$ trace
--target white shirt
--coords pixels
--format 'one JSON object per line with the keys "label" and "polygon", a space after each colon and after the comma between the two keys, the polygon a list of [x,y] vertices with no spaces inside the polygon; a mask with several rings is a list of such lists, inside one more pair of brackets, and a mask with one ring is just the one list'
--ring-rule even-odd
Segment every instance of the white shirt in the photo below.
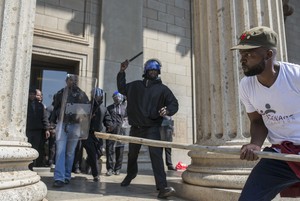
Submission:
{"label": "white shirt", "polygon": [[283,141],[290,141],[296,144],[300,145],[300,65],[283,62],[280,62],[280,68],[278,76],[276,80],[271,87],[265,87],[258,81],[256,76],[244,77],[241,81],[239,87],[239,92],[241,100],[245,106],[247,114],[256,111],[262,115],[263,120],[269,132],[268,135],[268,140],[273,144],[279,144]]}

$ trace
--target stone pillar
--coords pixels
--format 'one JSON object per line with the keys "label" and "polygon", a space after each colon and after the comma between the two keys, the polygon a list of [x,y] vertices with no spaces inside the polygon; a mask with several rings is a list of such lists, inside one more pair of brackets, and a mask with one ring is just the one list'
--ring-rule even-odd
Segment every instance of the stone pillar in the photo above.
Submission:
{"label": "stone pillar", "polygon": [[0,23],[1,27],[0,34],[0,100],[0,183],[0,200],[10,201],[23,200],[41,200],[46,196],[47,190],[45,184],[41,182],[37,173],[29,170],[28,165],[34,159],[38,157],[38,152],[31,148],[31,144],[27,143],[25,132],[29,82],[31,62],[31,57],[36,0],[2,0],[0,3]]}
{"label": "stone pillar", "polygon": [[[217,146],[221,145],[230,148],[235,148],[239,150],[242,144],[249,142],[249,121],[243,106],[241,104],[238,95],[238,84],[243,75],[239,62],[239,56],[237,51],[230,51],[230,48],[238,42],[238,39],[243,30],[251,28],[260,25],[271,26],[279,35],[278,60],[286,60],[287,56],[286,53],[284,23],[281,0],[267,1],[213,0],[192,1],[193,15],[193,21],[195,73],[194,71],[195,82],[197,139],[197,144],[212,146]],[[237,200],[250,171],[255,164],[254,162],[241,161],[238,156],[190,151],[188,155],[191,157],[191,163],[187,169],[182,175],[184,193],[177,193],[180,195],[187,195],[190,200]]]}

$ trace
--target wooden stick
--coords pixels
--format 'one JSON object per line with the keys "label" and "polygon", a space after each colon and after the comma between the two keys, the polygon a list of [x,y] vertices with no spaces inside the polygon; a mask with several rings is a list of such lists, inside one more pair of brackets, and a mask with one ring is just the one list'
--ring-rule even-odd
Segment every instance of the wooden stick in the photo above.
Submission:
{"label": "wooden stick", "polygon": [[[94,132],[95,136],[98,138],[117,141],[122,142],[132,143],[139,144],[156,147],[173,148],[189,150],[198,151],[204,151],[218,153],[236,155],[240,156],[240,148],[230,148],[223,146],[204,146],[196,144],[187,145],[187,144],[171,142],[155,140],[151,140],[143,138],[134,137],[121,135],[111,134],[106,133]],[[258,151],[254,151],[254,153],[258,155],[261,158],[265,158],[281,160],[286,161],[300,162],[300,155],[291,154],[287,154],[268,152]]]}

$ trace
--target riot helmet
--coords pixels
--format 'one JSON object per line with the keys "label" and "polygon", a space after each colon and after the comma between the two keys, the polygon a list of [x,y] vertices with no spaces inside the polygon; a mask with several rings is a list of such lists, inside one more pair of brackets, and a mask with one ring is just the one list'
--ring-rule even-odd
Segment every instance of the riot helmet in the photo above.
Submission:
{"label": "riot helmet", "polygon": [[116,90],[113,94],[112,98],[113,98],[115,104],[119,104],[123,102],[124,98],[122,94],[117,91]]}
{"label": "riot helmet", "polygon": [[94,97],[94,100],[99,104],[101,104],[103,100],[104,91],[102,89],[98,88],[94,88],[92,91],[92,97]]}
{"label": "riot helmet", "polygon": [[149,59],[149,60],[145,62],[144,67],[144,72],[143,77],[146,77],[147,76],[147,72],[151,70],[155,70],[159,72],[157,73],[160,74],[161,66],[162,66],[160,61],[157,59]]}

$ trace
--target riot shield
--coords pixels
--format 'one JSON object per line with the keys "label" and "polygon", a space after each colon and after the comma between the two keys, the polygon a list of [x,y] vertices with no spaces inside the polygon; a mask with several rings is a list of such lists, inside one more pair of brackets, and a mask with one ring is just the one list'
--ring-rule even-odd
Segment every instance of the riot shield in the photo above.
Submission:
{"label": "riot shield", "polygon": [[60,102],[60,109],[59,116],[56,127],[56,140],[70,140],[87,139],[89,133],[89,129],[92,112],[92,106],[93,94],[90,92],[96,87],[96,78],[92,78],[77,76],[79,75],[68,74],[66,80],[66,86],[55,94],[57,102]]}

